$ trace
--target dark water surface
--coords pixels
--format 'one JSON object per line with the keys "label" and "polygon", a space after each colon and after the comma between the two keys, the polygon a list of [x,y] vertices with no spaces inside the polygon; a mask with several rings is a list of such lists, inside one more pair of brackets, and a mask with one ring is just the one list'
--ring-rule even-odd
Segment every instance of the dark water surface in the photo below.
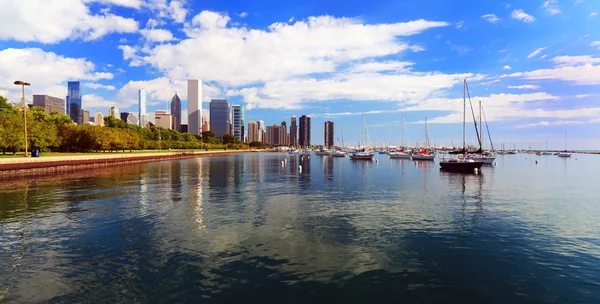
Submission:
{"label": "dark water surface", "polygon": [[0,295],[7,287],[6,303],[50,302],[55,303],[171,303],[264,302],[287,303],[377,303],[381,302],[508,303],[600,303],[600,155],[576,155],[571,159],[560,159],[555,156],[518,155],[499,157],[497,167],[485,167],[480,175],[441,173],[437,163],[388,160],[386,155],[377,155],[379,162],[362,162],[314,156],[301,162],[298,157],[272,153],[256,153],[128,165],[33,178],[0,180]]}

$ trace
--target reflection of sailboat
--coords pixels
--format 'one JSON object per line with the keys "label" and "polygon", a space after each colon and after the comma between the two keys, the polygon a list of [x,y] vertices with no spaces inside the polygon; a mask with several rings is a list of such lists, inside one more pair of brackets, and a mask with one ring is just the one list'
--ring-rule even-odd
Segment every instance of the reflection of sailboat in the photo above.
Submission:
{"label": "reflection of sailboat", "polygon": [[389,153],[389,157],[395,159],[410,159],[411,155],[406,151],[405,150],[406,148],[404,140],[405,131],[404,122],[404,116],[402,116],[402,140],[401,149]]}
{"label": "reflection of sailboat", "polygon": [[[480,169],[484,162],[480,160],[469,159],[465,157],[465,158],[452,159],[440,161],[441,169],[449,171],[464,172],[472,172],[476,169]],[[464,82],[463,113],[463,152],[466,153],[466,95],[468,91],[467,83],[465,78]],[[480,148],[481,151],[481,145]]]}

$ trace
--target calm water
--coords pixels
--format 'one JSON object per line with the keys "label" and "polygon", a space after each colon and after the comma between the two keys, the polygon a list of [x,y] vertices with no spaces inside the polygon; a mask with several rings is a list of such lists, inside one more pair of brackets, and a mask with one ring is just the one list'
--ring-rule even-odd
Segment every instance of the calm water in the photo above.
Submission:
{"label": "calm water", "polygon": [[351,302],[356,303],[399,302],[600,303],[600,155],[579,155],[570,159],[531,155],[499,156],[497,167],[485,167],[479,176],[439,172],[438,164],[387,159],[386,155],[377,155],[379,162],[362,162],[314,156],[303,161],[283,154],[260,153],[178,160],[81,171],[49,177],[0,180],[0,294],[8,287],[5,302],[99,303],[104,302],[178,303],[255,302],[297,303],[309,302]]}

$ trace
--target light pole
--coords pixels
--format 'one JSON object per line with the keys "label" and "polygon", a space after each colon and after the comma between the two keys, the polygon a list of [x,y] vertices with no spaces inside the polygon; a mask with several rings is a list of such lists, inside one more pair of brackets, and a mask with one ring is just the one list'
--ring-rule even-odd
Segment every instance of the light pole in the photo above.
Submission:
{"label": "light pole", "polygon": [[24,127],[25,147],[25,157],[29,156],[28,155],[28,151],[27,130],[27,106],[28,108],[25,98],[24,91],[24,87],[26,86],[30,86],[30,83],[21,81],[15,81],[14,84],[16,85],[20,85],[22,88],[22,96],[24,108]]}

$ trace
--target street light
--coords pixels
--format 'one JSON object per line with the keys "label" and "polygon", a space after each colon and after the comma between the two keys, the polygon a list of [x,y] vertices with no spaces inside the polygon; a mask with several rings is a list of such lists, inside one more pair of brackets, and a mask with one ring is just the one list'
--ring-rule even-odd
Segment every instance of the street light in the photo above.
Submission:
{"label": "street light", "polygon": [[21,81],[15,81],[14,84],[16,85],[20,85],[22,88],[22,96],[24,108],[24,127],[25,147],[25,157],[29,156],[28,155],[28,151],[27,150],[28,146],[27,137],[27,122],[26,117],[27,119],[26,111],[27,113],[27,107],[28,107],[25,100],[24,89],[25,86],[30,86],[30,83]]}

